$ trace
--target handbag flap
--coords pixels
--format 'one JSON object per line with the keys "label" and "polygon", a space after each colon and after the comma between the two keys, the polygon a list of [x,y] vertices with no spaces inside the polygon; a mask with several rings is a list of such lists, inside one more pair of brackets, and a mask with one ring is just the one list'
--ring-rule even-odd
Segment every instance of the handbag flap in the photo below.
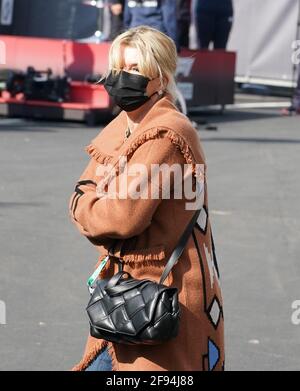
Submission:
{"label": "handbag flap", "polygon": [[[172,293],[176,292],[176,288],[169,288],[146,279],[141,285],[128,289],[123,293],[111,296],[104,290],[108,280],[99,280],[93,294],[87,307],[87,311],[91,324],[97,328],[97,326],[103,330],[113,333],[117,331],[129,336],[135,336],[146,326],[152,321],[156,311],[156,307],[160,304],[162,295],[164,291],[168,290]],[[117,286],[122,286],[127,284],[122,282]]]}

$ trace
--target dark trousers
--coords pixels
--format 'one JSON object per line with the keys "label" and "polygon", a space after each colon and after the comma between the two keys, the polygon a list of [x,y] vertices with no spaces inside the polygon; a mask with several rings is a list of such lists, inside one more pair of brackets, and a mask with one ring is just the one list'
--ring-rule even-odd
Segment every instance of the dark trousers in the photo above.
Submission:
{"label": "dark trousers", "polygon": [[197,31],[199,43],[201,49],[208,49],[210,42],[213,42],[214,49],[226,49],[227,44],[229,36],[232,26],[232,16],[230,16],[219,14],[211,13],[203,11],[199,11],[197,15]]}
{"label": "dark trousers", "polygon": [[190,20],[177,20],[177,43],[179,48],[189,48],[189,34],[190,24]]}
{"label": "dark trousers", "polygon": [[86,371],[112,371],[112,361],[110,356],[108,352],[108,348],[106,348],[100,353],[99,353],[92,363],[84,370]]}

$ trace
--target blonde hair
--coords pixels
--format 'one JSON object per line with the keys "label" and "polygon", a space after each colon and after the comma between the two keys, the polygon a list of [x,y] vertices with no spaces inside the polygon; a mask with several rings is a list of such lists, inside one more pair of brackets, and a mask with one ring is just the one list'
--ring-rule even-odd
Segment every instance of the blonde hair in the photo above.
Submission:
{"label": "blonde hair", "polygon": [[108,74],[110,71],[118,73],[124,66],[124,60],[120,54],[122,46],[129,46],[137,49],[138,53],[138,67],[141,74],[151,79],[158,77],[160,78],[161,86],[163,85],[163,77],[167,78],[168,84],[166,89],[171,95],[175,102],[177,98],[177,90],[175,80],[175,75],[177,64],[177,50],[174,41],[165,34],[155,29],[148,26],[139,26],[130,29],[116,37],[111,45],[109,53]]}

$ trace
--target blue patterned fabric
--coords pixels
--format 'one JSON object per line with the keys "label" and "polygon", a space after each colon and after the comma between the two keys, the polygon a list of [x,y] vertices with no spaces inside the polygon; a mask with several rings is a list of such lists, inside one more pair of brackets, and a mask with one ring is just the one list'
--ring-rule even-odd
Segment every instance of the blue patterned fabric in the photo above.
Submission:
{"label": "blue patterned fabric", "polygon": [[86,369],[85,371],[112,371],[112,363],[111,358],[108,352],[107,348],[105,348],[96,358]]}

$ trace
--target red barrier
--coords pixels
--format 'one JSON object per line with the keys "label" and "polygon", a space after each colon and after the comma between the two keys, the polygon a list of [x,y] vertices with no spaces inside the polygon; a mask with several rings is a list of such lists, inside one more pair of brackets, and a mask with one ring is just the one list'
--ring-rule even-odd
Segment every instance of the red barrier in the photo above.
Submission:
{"label": "red barrier", "polygon": [[[110,109],[110,100],[105,90],[100,86],[77,83],[85,80],[87,75],[101,75],[107,70],[109,43],[91,44],[75,42],[66,40],[10,36],[0,36],[0,40],[6,44],[6,64],[0,66],[2,68],[26,71],[28,66],[32,66],[37,70],[44,70],[51,68],[55,76],[64,75],[64,69],[73,81],[71,91],[71,103],[87,105],[91,109]],[[234,91],[234,78],[236,57],[235,53],[221,50],[214,51],[184,50],[180,53],[177,78],[179,87],[185,97],[188,108],[210,105],[224,105],[233,103]],[[62,108],[60,104],[55,104]]]}
{"label": "red barrier", "polygon": [[75,42],[68,40],[50,39],[26,37],[6,36],[0,36],[0,40],[4,42],[6,46],[6,64],[1,66],[1,68],[17,69],[25,71],[28,66],[33,66],[38,70],[44,70],[48,68],[52,69],[54,75],[63,75],[65,69],[70,76],[75,80],[83,80],[87,74],[101,74],[106,71],[107,66],[108,52],[110,45],[109,43],[94,44],[90,44]]}
{"label": "red barrier", "polygon": [[236,54],[233,52],[229,52],[222,50],[209,51],[207,50],[183,50],[180,54],[178,62],[177,77],[177,82],[185,97],[188,108],[212,105],[224,105],[234,103],[234,83]]}

